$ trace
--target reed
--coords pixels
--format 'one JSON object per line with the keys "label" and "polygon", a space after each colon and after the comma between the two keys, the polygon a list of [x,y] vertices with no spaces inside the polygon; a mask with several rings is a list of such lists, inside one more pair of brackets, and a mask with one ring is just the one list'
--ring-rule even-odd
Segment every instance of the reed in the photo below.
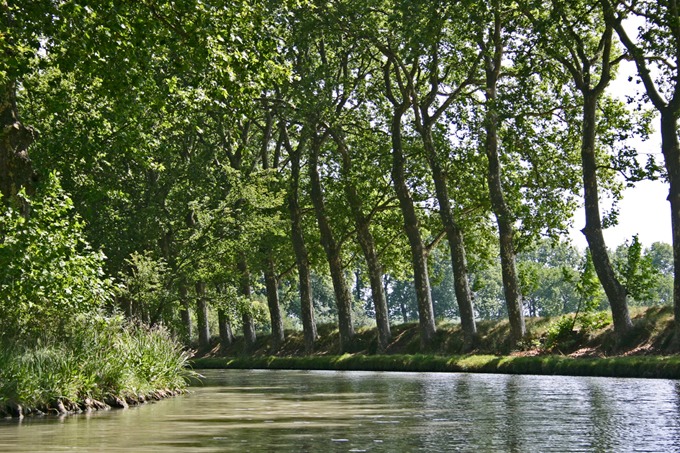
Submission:
{"label": "reed", "polygon": [[191,372],[188,368],[188,355],[163,327],[150,328],[127,323],[121,318],[90,317],[78,319],[70,325],[66,335],[60,338],[47,338],[19,344],[5,340],[0,350],[0,414],[20,415],[28,413],[51,412],[63,412],[65,407],[71,411],[85,408],[88,401],[127,401],[142,400],[155,392],[169,390],[173,392],[183,390]]}

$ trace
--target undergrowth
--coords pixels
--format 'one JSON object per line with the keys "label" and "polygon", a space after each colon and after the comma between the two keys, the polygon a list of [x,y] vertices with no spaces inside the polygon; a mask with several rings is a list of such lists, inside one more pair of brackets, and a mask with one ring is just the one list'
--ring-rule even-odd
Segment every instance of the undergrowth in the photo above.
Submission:
{"label": "undergrowth", "polygon": [[73,322],[69,327],[66,335],[60,338],[42,338],[31,343],[4,341],[0,350],[0,412],[7,411],[9,407],[40,408],[54,407],[57,401],[79,402],[88,398],[103,401],[110,397],[124,398],[131,396],[147,395],[162,389],[178,390],[185,388],[189,372],[187,367],[188,355],[163,327],[150,328],[126,323],[121,317],[82,317]]}

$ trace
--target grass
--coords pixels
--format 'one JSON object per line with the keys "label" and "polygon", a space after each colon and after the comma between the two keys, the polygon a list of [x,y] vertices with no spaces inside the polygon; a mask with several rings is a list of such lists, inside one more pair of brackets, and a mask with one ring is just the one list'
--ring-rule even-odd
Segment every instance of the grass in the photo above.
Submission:
{"label": "grass", "polygon": [[123,405],[123,401],[135,402],[156,395],[161,391],[166,395],[186,388],[186,379],[191,372],[187,370],[188,356],[164,328],[149,328],[127,324],[120,318],[93,317],[76,321],[62,339],[38,340],[30,344],[18,344],[5,341],[0,352],[0,415],[24,415],[30,413],[62,413],[66,411],[76,411],[90,407],[104,407],[104,402]]}
{"label": "grass", "polygon": [[483,355],[447,356],[416,354],[410,355],[359,355],[345,354],[340,356],[270,357],[209,357],[192,359],[192,366],[201,369],[288,369],[424,372],[461,372],[585,376],[632,377],[680,379],[680,356],[635,356],[600,358],[578,358],[554,355],[538,356],[503,356]]}
{"label": "grass", "polygon": [[592,331],[576,330],[554,341],[548,341],[551,328],[563,318],[574,315],[550,318],[528,318],[526,322],[529,334],[521,343],[510,342],[510,329],[507,321],[479,321],[478,326],[479,339],[473,351],[466,351],[460,324],[439,323],[435,340],[427,350],[421,350],[417,324],[413,323],[392,326],[392,341],[385,352],[377,354],[377,331],[369,328],[358,329],[347,354],[341,354],[338,348],[338,331],[333,325],[319,326],[320,337],[312,355],[304,355],[302,332],[287,332],[286,340],[279,350],[271,351],[269,337],[260,334],[254,353],[245,355],[241,338],[228,348],[215,348],[210,354],[192,359],[192,366],[198,368],[330,369],[335,370],[418,371],[474,372],[527,374],[555,374],[593,376],[647,377],[680,379],[680,356],[674,355],[680,350],[676,336],[671,307],[632,308],[633,328],[624,339],[615,337],[611,323]]}

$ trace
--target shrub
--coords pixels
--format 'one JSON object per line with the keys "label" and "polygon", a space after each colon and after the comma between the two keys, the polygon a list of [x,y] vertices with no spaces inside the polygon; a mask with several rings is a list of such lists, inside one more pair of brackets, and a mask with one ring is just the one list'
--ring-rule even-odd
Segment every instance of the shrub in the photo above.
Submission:
{"label": "shrub", "polygon": [[35,196],[29,197],[23,192],[18,195],[22,204],[28,208],[30,215],[25,216],[15,207],[9,206],[0,212],[0,316],[0,334],[10,338],[33,337],[59,333],[69,320],[81,313],[93,312],[112,296],[112,282],[104,277],[102,267],[104,258],[103,254],[92,250],[85,239],[83,231],[84,224],[74,212],[72,201],[61,188],[55,175],[51,175]]}

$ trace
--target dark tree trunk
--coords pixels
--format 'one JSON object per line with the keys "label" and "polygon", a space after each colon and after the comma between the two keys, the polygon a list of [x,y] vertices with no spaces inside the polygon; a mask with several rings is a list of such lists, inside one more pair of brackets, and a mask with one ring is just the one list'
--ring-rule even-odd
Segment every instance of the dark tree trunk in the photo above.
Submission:
{"label": "dark tree trunk", "polygon": [[[244,335],[246,353],[254,349],[256,341],[256,334],[253,316],[249,307],[244,307],[242,314],[243,331]],[[247,261],[243,253],[238,260],[237,266],[240,273],[240,279],[239,283],[240,295],[250,300],[251,296],[250,273],[248,267]]]}
{"label": "dark tree trunk", "polygon": [[318,156],[322,142],[321,137],[315,135],[310,149],[309,172],[311,187],[311,197],[320,233],[322,245],[329,265],[338,312],[338,321],[341,352],[347,352],[354,334],[354,328],[352,322],[352,298],[346,280],[341,255],[341,248],[334,236],[326,212],[318,169]]}
{"label": "dark tree trunk", "polygon": [[0,192],[3,196],[5,202],[15,196],[22,187],[31,195],[36,177],[28,153],[29,146],[34,141],[35,131],[31,128],[22,124],[19,118],[16,102],[16,86],[12,81],[0,86]]}
{"label": "dark tree trunk", "polygon": [[[677,123],[680,110],[680,82],[678,75],[677,63],[680,59],[680,39],[677,26],[677,2],[658,2],[660,9],[658,13],[662,15],[667,14],[670,20],[671,38],[674,42],[673,59],[676,64],[675,75],[672,79],[672,91],[661,90],[659,85],[663,83],[655,79],[656,73],[648,68],[648,54],[631,39],[622,24],[622,17],[615,13],[615,7],[607,0],[601,0],[607,24],[615,29],[621,41],[636,64],[638,74],[645,87],[648,98],[660,114],[661,118],[661,126],[662,152],[670,186],[668,198],[671,209],[671,221],[674,263],[674,282],[673,289],[674,313],[676,330],[680,332],[680,147],[678,143],[678,132]],[[663,96],[664,91],[670,98]]]}
{"label": "dark tree trunk", "polygon": [[402,106],[395,106],[391,123],[392,155],[392,179],[403,216],[405,230],[409,241],[413,268],[415,289],[418,307],[421,345],[425,349],[433,342],[436,330],[433,306],[431,295],[427,262],[426,248],[421,238],[419,221],[417,217],[413,201],[409,192],[405,175],[405,160],[402,147],[401,124],[402,117],[407,107],[404,103]]}
{"label": "dark tree trunk", "polygon": [[234,337],[230,322],[228,317],[223,309],[218,309],[217,313],[218,315],[218,327],[219,331],[220,343],[221,348],[225,349],[234,343]]}
{"label": "dark tree trunk", "polygon": [[599,94],[591,92],[584,92],[584,108],[582,132],[582,147],[581,152],[584,190],[585,217],[586,225],[582,231],[586,238],[591,254],[594,267],[610,303],[615,331],[619,337],[625,334],[632,326],[627,304],[627,290],[618,280],[611,264],[603,235],[599,204],[599,193],[597,175],[597,165],[595,152],[596,130],[596,113]]}
{"label": "dark tree trunk", "polygon": [[285,339],[283,320],[279,303],[278,288],[278,283],[276,275],[274,260],[270,256],[267,260],[264,276],[267,295],[267,299],[270,315],[272,338],[272,349],[276,351],[281,347]]}
{"label": "dark tree trunk", "polygon": [[179,285],[180,310],[180,316],[182,324],[182,330],[185,337],[187,343],[190,343],[193,337],[193,326],[190,314],[190,306],[187,287],[185,283],[181,282]]}
{"label": "dark tree trunk", "polygon": [[452,209],[449,195],[446,174],[442,168],[436,152],[431,130],[428,126],[421,126],[420,131],[434,180],[436,194],[439,205],[439,214],[446,232],[447,239],[449,243],[454,281],[454,287],[461,320],[461,324],[468,347],[474,345],[477,339],[477,332],[471,291],[469,285],[466,252],[464,243],[463,232],[455,220]]}
{"label": "dark tree trunk", "polygon": [[283,130],[284,142],[289,153],[291,166],[291,181],[288,196],[288,204],[291,221],[291,236],[298,271],[301,314],[305,346],[305,350],[309,355],[313,350],[317,334],[312,297],[311,282],[311,272],[308,254],[305,243],[302,225],[302,214],[299,202],[300,164],[300,155],[302,144],[298,145],[297,149],[293,149],[289,142]]}
{"label": "dark tree trunk", "polygon": [[210,346],[210,335],[208,321],[208,308],[206,296],[206,286],[205,282],[196,282],[195,287],[197,298],[197,323],[199,344],[199,348],[202,352],[208,350]]}
{"label": "dark tree trunk", "polygon": [[671,209],[671,218],[674,264],[674,284],[673,288],[674,314],[676,327],[680,332],[680,147],[678,141],[677,116],[677,111],[667,107],[661,110],[661,127],[662,151],[670,185],[668,199]]}
{"label": "dark tree trunk", "polygon": [[362,301],[362,297],[364,285],[361,270],[360,268],[357,268],[354,273],[355,279],[355,299],[358,303]]}
{"label": "dark tree trunk", "polygon": [[[376,249],[374,239],[370,231],[370,220],[363,212],[363,205],[361,197],[351,180],[352,164],[349,152],[341,137],[334,136],[343,160],[342,170],[345,195],[348,201],[357,231],[357,237],[366,261],[369,274],[373,302],[375,310],[379,344],[379,349],[385,352],[391,340],[391,333],[389,321],[387,302],[382,282],[383,270]],[[360,276],[357,272],[357,298],[360,298],[359,283]]]}
{"label": "dark tree trunk", "polygon": [[406,306],[403,300],[401,300],[400,305],[400,310],[402,315],[403,323],[407,323],[409,322],[408,311]]}
{"label": "dark tree trunk", "polygon": [[502,171],[499,158],[497,133],[499,125],[499,120],[494,106],[497,96],[497,83],[500,72],[503,52],[503,43],[501,37],[501,21],[500,14],[496,11],[493,33],[493,56],[489,55],[485,56],[486,88],[486,100],[487,108],[485,118],[485,149],[488,162],[488,172],[487,176],[492,209],[496,218],[499,232],[501,266],[504,292],[512,336],[515,341],[522,340],[526,333],[520,284],[516,267],[516,253],[514,245],[514,217],[505,200],[501,175]]}

